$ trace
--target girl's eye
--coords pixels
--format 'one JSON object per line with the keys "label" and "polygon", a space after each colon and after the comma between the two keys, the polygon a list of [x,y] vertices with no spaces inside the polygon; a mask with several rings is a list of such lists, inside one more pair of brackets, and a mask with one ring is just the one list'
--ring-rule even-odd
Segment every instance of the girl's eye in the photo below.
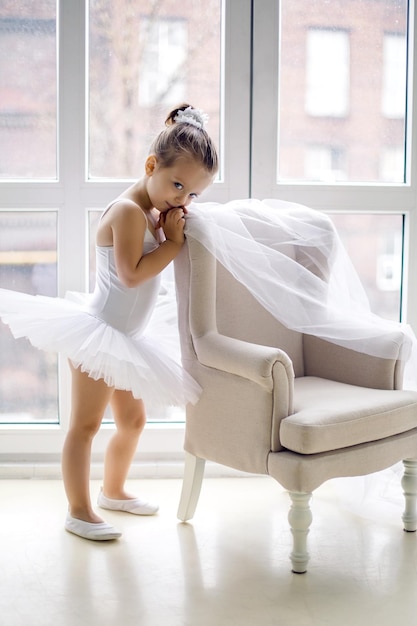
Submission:
{"label": "girl's eye", "polygon": [[190,197],[194,198],[194,199],[198,197],[198,194],[196,193],[192,193],[191,192]]}
{"label": "girl's eye", "polygon": [[181,183],[175,182],[174,184],[177,189],[181,190],[183,189],[183,185]]}

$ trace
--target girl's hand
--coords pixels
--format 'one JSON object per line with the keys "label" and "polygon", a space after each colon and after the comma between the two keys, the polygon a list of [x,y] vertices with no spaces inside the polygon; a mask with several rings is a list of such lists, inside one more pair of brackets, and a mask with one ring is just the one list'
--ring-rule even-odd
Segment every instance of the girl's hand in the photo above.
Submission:
{"label": "girl's hand", "polygon": [[177,208],[174,208],[160,214],[158,222],[159,226],[163,229],[166,239],[174,242],[180,245],[184,244],[184,237],[185,215],[188,210],[184,207]]}

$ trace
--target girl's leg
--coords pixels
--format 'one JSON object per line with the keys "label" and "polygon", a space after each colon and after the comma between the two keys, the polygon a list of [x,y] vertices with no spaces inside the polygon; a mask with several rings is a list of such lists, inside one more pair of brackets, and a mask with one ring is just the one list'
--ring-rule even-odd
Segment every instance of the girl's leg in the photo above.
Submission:
{"label": "girl's leg", "polygon": [[119,390],[115,390],[111,399],[111,406],[117,430],[110,441],[106,452],[104,474],[103,493],[108,498],[120,500],[133,497],[125,492],[124,485],[137,447],[138,441],[146,423],[146,414],[143,401],[132,396],[131,392]]}
{"label": "girl's leg", "polygon": [[93,439],[100,427],[105,409],[110,400],[114,390],[106,385],[103,380],[94,380],[80,370],[75,368],[70,364],[72,376],[72,402],[70,426],[64,445],[62,457],[62,469],[65,488],[69,504],[69,510],[71,515],[76,518],[91,523],[97,523],[103,520],[94,513],[91,504],[89,487],[91,452],[91,447]]}

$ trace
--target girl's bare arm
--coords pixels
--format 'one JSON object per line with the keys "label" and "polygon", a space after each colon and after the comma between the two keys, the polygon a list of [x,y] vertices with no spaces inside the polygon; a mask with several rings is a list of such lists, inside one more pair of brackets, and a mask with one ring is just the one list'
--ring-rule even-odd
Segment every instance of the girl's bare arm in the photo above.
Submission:
{"label": "girl's bare arm", "polygon": [[185,222],[182,218],[183,213],[182,209],[173,209],[164,215],[163,228],[167,239],[153,251],[147,254],[143,254],[143,244],[145,232],[148,227],[146,216],[134,203],[128,201],[118,203],[112,216],[110,224],[112,230],[114,251],[116,267],[119,279],[126,287],[134,287],[158,274],[176,257],[184,242],[184,236],[183,232]]}

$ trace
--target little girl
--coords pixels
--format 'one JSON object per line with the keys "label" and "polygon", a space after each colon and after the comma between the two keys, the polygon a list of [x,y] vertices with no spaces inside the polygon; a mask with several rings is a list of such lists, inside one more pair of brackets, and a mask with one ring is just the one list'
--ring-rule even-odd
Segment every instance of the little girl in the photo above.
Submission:
{"label": "little girl", "polygon": [[124,485],[145,421],[145,403],[153,407],[184,404],[198,399],[199,386],[163,349],[163,338],[152,339],[144,334],[156,302],[160,287],[160,273],[178,254],[184,242],[185,208],[211,184],[218,167],[216,148],[204,128],[206,116],[186,103],[172,111],[166,121],[166,127],[154,140],[145,164],[144,177],[126,190],[106,208],[99,223],[96,239],[96,285],[84,308],[69,299],[50,298],[0,290],[0,316],[10,327],[15,337],[25,336],[38,348],[62,352],[68,357],[72,376],[72,403],[70,423],[63,450],[62,463],[63,478],[69,505],[65,529],[89,540],[110,540],[122,536],[119,531],[102,520],[92,508],[89,491],[90,461],[92,441],[100,426],[106,406],[110,404],[117,428],[106,450],[103,487],[98,498],[100,508],[124,511],[139,515],[152,515],[159,507],[126,493]]}

